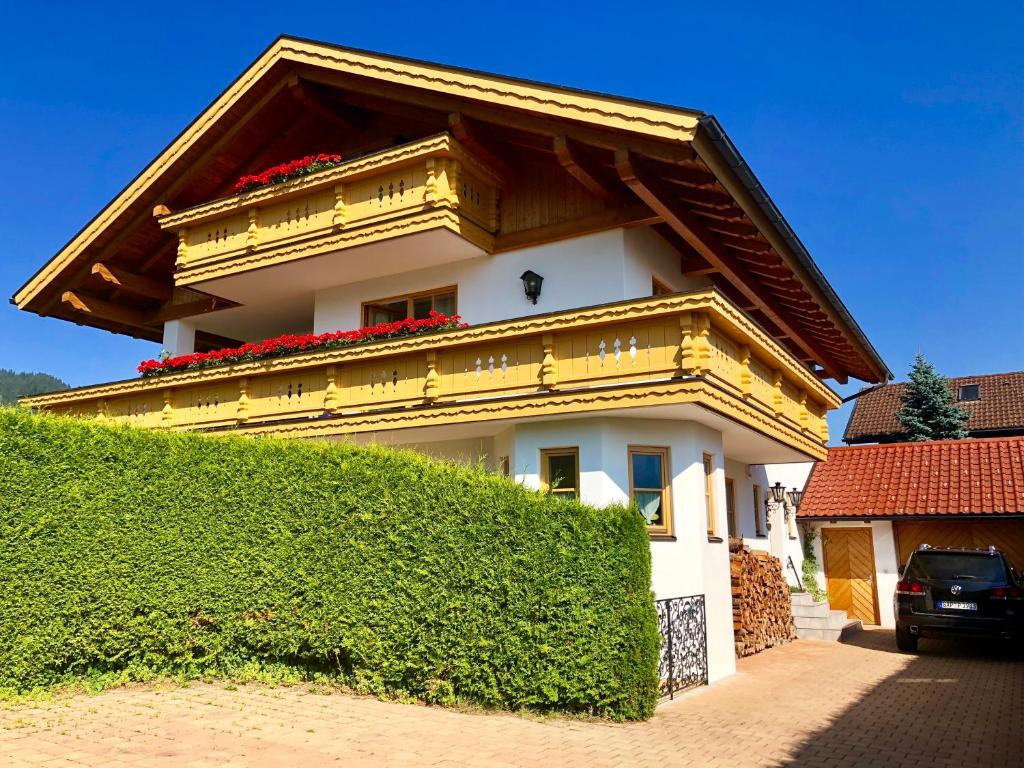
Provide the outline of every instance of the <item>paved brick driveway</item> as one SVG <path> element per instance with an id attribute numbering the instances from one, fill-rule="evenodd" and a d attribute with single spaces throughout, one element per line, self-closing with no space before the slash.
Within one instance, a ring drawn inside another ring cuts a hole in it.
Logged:
<path id="1" fill-rule="evenodd" d="M 97 696 L 78 696 L 40 707 L 0 707 L 0 766 L 347 766 L 648 766 L 937 766 L 1024 766 L 1024 661 L 991 647 L 956 647 L 923 642 L 921 657 L 896 654 L 891 632 L 874 629 L 845 646 L 804 640 L 742 661 L 736 677 L 664 705 L 651 722 L 629 725 L 460 712 L 288 688 L 243 687 L 235 691 L 206 684 L 183 688 L 116 690 Z"/>

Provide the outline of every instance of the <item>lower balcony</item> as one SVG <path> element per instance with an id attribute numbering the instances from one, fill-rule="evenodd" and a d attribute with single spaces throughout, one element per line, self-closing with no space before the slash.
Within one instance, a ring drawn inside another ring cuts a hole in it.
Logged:
<path id="1" fill-rule="evenodd" d="M 659 296 L 424 335 L 81 388 L 21 399 L 22 405 L 58 413 L 157 429 L 200 430 L 310 438 L 474 423 L 606 414 L 680 417 L 680 413 L 709 413 L 813 458 L 824 458 L 828 437 L 826 413 L 839 405 L 839 398 L 721 294 L 711 289 L 693 293 Z"/>

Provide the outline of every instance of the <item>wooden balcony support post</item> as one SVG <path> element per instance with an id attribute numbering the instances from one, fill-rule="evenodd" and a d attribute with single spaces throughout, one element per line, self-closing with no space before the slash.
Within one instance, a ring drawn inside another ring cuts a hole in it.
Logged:
<path id="1" fill-rule="evenodd" d="M 818 433 L 823 445 L 827 445 L 829 438 L 829 429 L 827 419 L 828 412 L 825 408 L 823 415 L 819 418 Z"/>
<path id="2" fill-rule="evenodd" d="M 97 403 L 96 420 L 102 423 L 107 421 L 107 399 L 99 399 Z"/>
<path id="3" fill-rule="evenodd" d="M 710 331 L 710 320 L 706 312 L 685 312 L 680 315 L 681 341 L 680 347 L 681 355 L 681 367 L 684 374 L 699 376 L 708 369 L 704 362 L 710 357 L 710 345 L 708 338 Z"/>
<path id="4" fill-rule="evenodd" d="M 773 406 L 774 414 L 777 418 L 782 416 L 783 412 L 783 397 L 782 390 L 783 376 L 782 371 L 775 368 L 772 372 L 772 383 L 774 388 L 773 401 Z"/>
<path id="5" fill-rule="evenodd" d="M 242 377 L 239 382 L 239 395 L 236 413 L 236 421 L 243 423 L 248 420 L 250 413 L 249 381 L 248 377 Z"/>
<path id="6" fill-rule="evenodd" d="M 808 407 L 808 394 L 806 390 L 800 390 L 798 394 L 798 401 L 800 406 L 799 419 L 801 430 L 806 433 L 810 431 L 810 413 Z"/>
<path id="7" fill-rule="evenodd" d="M 340 404 L 339 390 L 337 384 L 337 369 L 335 365 L 331 365 L 326 367 L 326 384 L 323 408 L 326 413 L 336 413 Z"/>
<path id="8" fill-rule="evenodd" d="M 424 189 L 424 202 L 430 205 L 436 205 L 439 199 L 438 162 L 433 158 L 427 158 L 425 165 L 426 167 L 426 179 Z"/>
<path id="9" fill-rule="evenodd" d="M 335 203 L 333 211 L 332 225 L 339 230 L 344 228 L 347 218 L 346 190 L 344 183 L 339 183 L 334 187 L 335 199 Z"/>
<path id="10" fill-rule="evenodd" d="M 542 386 L 550 390 L 556 387 L 558 379 L 557 363 L 554 353 L 554 337 L 552 333 L 546 333 L 542 335 L 543 357 L 541 367 L 541 380 Z"/>
<path id="11" fill-rule="evenodd" d="M 440 394 L 440 377 L 437 368 L 437 353 L 430 350 L 427 354 L 426 363 L 427 369 L 424 386 L 424 398 L 428 404 L 436 401 Z"/>
<path id="12" fill-rule="evenodd" d="M 164 404 L 161 413 L 161 427 L 170 427 L 173 422 L 173 391 L 170 387 L 163 390 L 163 396 Z"/>
<path id="13" fill-rule="evenodd" d="M 259 238 L 258 208 L 254 207 L 248 209 L 248 225 L 246 233 L 246 250 L 251 252 L 259 245 Z"/>
<path id="14" fill-rule="evenodd" d="M 187 261 L 188 257 L 188 243 L 187 245 L 188 230 L 183 228 L 178 231 L 178 237 L 179 241 L 177 246 L 175 266 L 178 268 L 182 267 Z"/>
<path id="15" fill-rule="evenodd" d="M 738 351 L 739 362 L 741 367 L 739 377 L 739 386 L 741 394 L 744 398 L 749 398 L 752 394 L 751 355 L 750 346 L 747 344 L 739 346 Z"/>

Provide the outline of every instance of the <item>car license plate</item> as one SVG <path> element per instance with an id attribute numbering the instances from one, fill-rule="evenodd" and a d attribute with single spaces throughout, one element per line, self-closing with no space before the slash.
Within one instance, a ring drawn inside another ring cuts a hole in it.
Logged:
<path id="1" fill-rule="evenodd" d="M 939 600 L 937 606 L 941 609 L 976 611 L 977 609 L 977 603 L 971 602 L 949 601 L 943 601 Z"/>

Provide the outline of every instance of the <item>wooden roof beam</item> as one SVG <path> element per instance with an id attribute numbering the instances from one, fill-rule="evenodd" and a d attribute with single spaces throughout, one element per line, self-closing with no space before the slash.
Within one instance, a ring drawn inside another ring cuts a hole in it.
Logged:
<path id="1" fill-rule="evenodd" d="M 133 294 L 158 301 L 167 301 L 171 297 L 172 287 L 153 279 L 110 265 L 98 262 L 91 267 L 91 274 L 106 283 Z"/>
<path id="2" fill-rule="evenodd" d="M 498 153 L 490 143 L 481 137 L 482 132 L 473 122 L 460 112 L 451 112 L 448 118 L 449 129 L 454 137 L 467 149 L 492 168 L 491 169 L 504 179 L 508 179 L 514 177 L 509 165 Z"/>
<path id="3" fill-rule="evenodd" d="M 656 225 L 661 222 L 661 218 L 645 205 L 637 203 L 619 208 L 608 208 L 598 213 L 586 217 L 548 224 L 511 233 L 500 234 L 495 238 L 494 253 L 527 247 L 556 240 L 569 238 L 617 228 L 631 228 Z"/>
<path id="4" fill-rule="evenodd" d="M 712 189 L 720 191 L 717 186 L 717 180 L 711 173 L 695 168 L 676 166 L 656 171 L 658 177 L 670 183 L 688 187 Z"/>
<path id="5" fill-rule="evenodd" d="M 756 237 L 760 235 L 759 230 L 747 221 L 732 221 L 719 218 L 713 215 L 705 217 L 702 212 L 696 212 L 700 217 L 705 219 L 707 228 L 722 234 L 740 237 Z"/>
<path id="6" fill-rule="evenodd" d="M 680 260 L 680 265 L 681 273 L 686 277 L 690 277 L 705 276 L 718 273 L 718 268 L 711 265 L 701 257 L 697 256 L 691 257 L 683 256 Z"/>
<path id="7" fill-rule="evenodd" d="M 617 203 L 617 198 L 610 185 L 602 181 L 600 172 L 586 163 L 580 156 L 578 149 L 573 146 L 573 142 L 563 134 L 553 138 L 554 152 L 560 165 L 589 192 L 594 196 L 608 203 Z"/>
<path id="8" fill-rule="evenodd" d="M 139 327 L 156 326 L 168 321 L 194 316 L 238 305 L 211 295 L 181 303 L 166 303 L 154 313 L 128 307 L 79 291 L 66 291 L 62 294 L 61 302 L 73 311 L 127 326 Z"/>
<path id="9" fill-rule="evenodd" d="M 762 254 L 767 254 L 775 252 L 772 246 L 766 242 L 752 239 L 746 239 L 723 234 L 718 238 L 723 246 L 747 253 Z M 708 227 L 709 231 L 714 231 L 712 227 Z"/>
<path id="10" fill-rule="evenodd" d="M 149 325 L 149 315 L 144 312 L 116 304 L 85 293 L 72 291 L 64 291 L 61 297 L 61 303 L 73 311 L 123 325 L 136 327 Z"/>
<path id="11" fill-rule="evenodd" d="M 491 123 L 553 138 L 563 133 L 581 143 L 614 151 L 623 142 L 623 134 L 617 131 L 581 126 L 568 127 L 564 122 L 537 115 L 525 115 L 514 110 L 468 101 L 436 92 L 424 93 L 412 88 L 390 84 L 340 72 L 331 72 L 310 67 L 301 69 L 303 78 L 348 91 L 357 91 L 432 110 L 442 109 L 450 113 L 457 113 L 480 122 Z M 629 139 L 631 147 L 636 151 L 669 164 L 687 165 L 699 162 L 693 148 L 686 144 L 631 135 Z"/>
<path id="12" fill-rule="evenodd" d="M 150 323 L 161 323 L 207 313 L 236 306 L 238 304 L 213 296 L 209 296 L 198 299 L 176 304 L 168 303 L 150 316 Z"/>
<path id="13" fill-rule="evenodd" d="M 827 354 L 814 348 L 806 339 L 779 301 L 758 288 L 755 281 L 746 269 L 693 214 L 674 201 L 658 181 L 643 170 L 628 149 L 621 148 L 616 152 L 615 165 L 621 179 L 645 203 L 688 242 L 709 264 L 717 267 L 725 280 L 733 284 L 785 334 L 789 336 L 807 356 L 816 359 L 839 383 L 846 383 L 847 377 L 840 366 Z"/>
<path id="14" fill-rule="evenodd" d="M 303 84 L 302 79 L 294 73 L 287 78 L 289 93 L 297 103 L 309 111 L 346 131 L 362 135 L 364 128 L 364 122 L 355 117 L 350 110 L 340 110 L 335 107 L 328 106 L 321 97 L 311 89 L 317 86 L 310 87 Z"/>
<path id="15" fill-rule="evenodd" d="M 167 201 L 175 196 L 198 176 L 210 160 L 218 155 L 223 149 L 251 120 L 279 95 L 286 86 L 286 80 L 282 78 L 241 116 L 231 124 L 230 128 L 196 158 L 190 159 L 187 169 L 160 195 Z M 134 235 L 137 227 L 151 218 L 151 210 L 146 207 L 135 214 L 127 224 L 119 227 L 119 231 L 95 256 L 96 261 L 106 261 L 107 257 L 116 251 L 125 240 Z M 90 274 L 91 265 L 87 263 L 73 274 L 69 283 L 73 287 L 77 285 Z M 42 315 L 48 314 L 59 301 L 55 293 L 39 310 Z"/>

